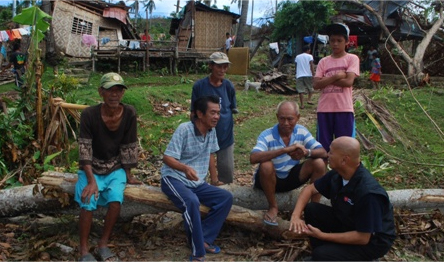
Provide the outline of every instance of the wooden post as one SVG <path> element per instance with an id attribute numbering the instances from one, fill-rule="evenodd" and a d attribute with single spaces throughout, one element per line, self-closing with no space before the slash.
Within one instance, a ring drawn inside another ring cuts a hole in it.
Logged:
<path id="1" fill-rule="evenodd" d="M 120 74 L 121 57 L 120 45 L 119 43 L 117 49 L 118 65 L 118 73 Z"/>

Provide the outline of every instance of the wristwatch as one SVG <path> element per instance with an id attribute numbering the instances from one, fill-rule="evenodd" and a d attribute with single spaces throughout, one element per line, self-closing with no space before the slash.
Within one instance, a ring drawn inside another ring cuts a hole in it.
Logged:
<path id="1" fill-rule="evenodd" d="M 312 153 L 311 149 L 308 149 L 308 155 L 307 153 L 306 158 L 310 158 L 311 157 L 311 153 Z"/>

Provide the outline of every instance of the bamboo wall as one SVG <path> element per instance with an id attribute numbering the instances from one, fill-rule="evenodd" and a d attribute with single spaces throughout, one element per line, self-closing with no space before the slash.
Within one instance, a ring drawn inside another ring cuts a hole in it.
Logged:
<path id="1" fill-rule="evenodd" d="M 91 48 L 82 43 L 82 35 L 72 33 L 73 19 L 75 17 L 92 23 L 92 33 L 100 42 L 99 35 L 99 27 L 103 27 L 107 29 L 115 30 L 117 34 L 110 34 L 115 38 L 122 38 L 119 22 L 115 21 L 112 19 L 104 19 L 102 16 L 83 7 L 74 5 L 74 4 L 63 1 L 55 1 L 52 23 L 52 29 L 54 33 L 54 38 L 57 49 L 69 56 L 81 58 L 91 58 Z M 119 39 L 110 39 L 114 41 Z"/>
<path id="2" fill-rule="evenodd" d="M 231 16 L 218 13 L 214 12 L 208 12 L 196 11 L 195 26 L 195 49 L 199 51 L 200 50 L 213 49 L 220 49 L 225 45 L 226 35 L 227 32 L 231 32 L 232 22 L 233 18 Z"/>

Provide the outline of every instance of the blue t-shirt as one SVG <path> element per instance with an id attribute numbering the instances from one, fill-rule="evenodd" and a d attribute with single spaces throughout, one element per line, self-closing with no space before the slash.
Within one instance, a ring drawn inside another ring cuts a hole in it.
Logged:
<path id="1" fill-rule="evenodd" d="M 251 153 L 256 152 L 261 152 L 274 150 L 283 148 L 287 147 L 280 136 L 278 128 L 278 124 L 277 124 L 271 128 L 267 129 L 260 134 L 257 140 L 257 142 Z M 296 125 L 290 139 L 289 146 L 297 143 L 303 145 L 305 148 L 310 149 L 322 148 L 322 145 L 317 141 L 315 139 L 308 130 L 308 129 L 301 125 Z M 272 159 L 273 164 L 275 168 L 277 177 L 283 179 L 287 177 L 289 172 L 294 166 L 298 165 L 300 161 L 292 159 L 289 154 L 283 154 Z"/>
<path id="2" fill-rule="evenodd" d="M 209 169 L 210 154 L 211 154 L 219 150 L 216 136 L 214 128 L 207 132 L 206 136 L 201 135 L 199 131 L 192 122 L 187 122 L 179 125 L 179 126 L 175 131 L 170 141 L 164 154 L 174 158 L 184 164 L 193 168 L 197 173 L 199 180 L 197 181 L 190 181 L 183 172 L 172 168 L 165 164 L 164 163 L 161 169 L 161 176 L 163 177 L 168 176 L 173 177 L 183 182 L 188 187 L 195 188 L 204 183 Z"/>
<path id="3" fill-rule="evenodd" d="M 193 105 L 195 100 L 202 96 L 215 95 L 220 98 L 220 118 L 216 127 L 216 130 L 219 147 L 220 149 L 224 149 L 230 146 L 234 143 L 234 132 L 233 134 L 234 123 L 232 113 L 232 109 L 237 108 L 236 101 L 236 96 L 234 86 L 229 80 L 223 79 L 221 86 L 217 87 L 213 86 L 210 82 L 209 77 L 206 77 L 196 82 L 193 87 L 191 101 L 191 111 L 194 111 Z"/>

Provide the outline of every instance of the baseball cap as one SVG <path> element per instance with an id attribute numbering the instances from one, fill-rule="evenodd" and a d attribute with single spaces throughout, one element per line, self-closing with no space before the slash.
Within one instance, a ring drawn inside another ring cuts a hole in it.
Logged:
<path id="1" fill-rule="evenodd" d="M 228 57 L 225 53 L 221 52 L 215 52 L 210 56 L 210 60 L 217 64 L 231 63 L 228 58 Z"/>
<path id="2" fill-rule="evenodd" d="M 100 83 L 100 86 L 105 89 L 108 89 L 114 86 L 119 85 L 117 86 L 122 86 L 126 89 L 128 89 L 126 85 L 125 86 L 123 78 L 119 75 L 119 74 L 110 72 L 112 73 L 108 73 L 102 76 Z"/>
<path id="3" fill-rule="evenodd" d="M 332 35 L 343 35 L 347 37 L 347 39 L 348 39 L 350 31 L 348 26 L 342 23 L 335 23 L 328 25 L 326 28 L 327 35 L 331 36 Z"/>

